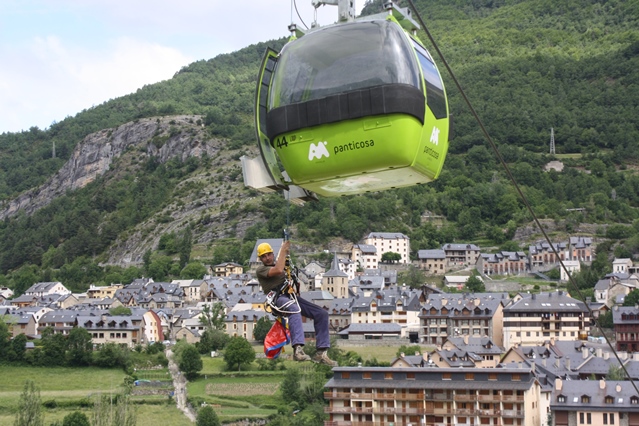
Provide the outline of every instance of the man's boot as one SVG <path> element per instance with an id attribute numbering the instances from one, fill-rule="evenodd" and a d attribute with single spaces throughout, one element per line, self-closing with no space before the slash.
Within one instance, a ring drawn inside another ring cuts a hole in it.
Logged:
<path id="1" fill-rule="evenodd" d="M 304 351 L 302 345 L 298 345 L 294 347 L 293 359 L 296 361 L 310 361 L 311 359 Z"/>
<path id="2" fill-rule="evenodd" d="M 321 363 L 332 367 L 338 367 L 338 362 L 334 361 L 329 358 L 327 353 L 328 349 L 318 349 L 318 350 L 316 354 L 313 358 L 313 362 Z"/>

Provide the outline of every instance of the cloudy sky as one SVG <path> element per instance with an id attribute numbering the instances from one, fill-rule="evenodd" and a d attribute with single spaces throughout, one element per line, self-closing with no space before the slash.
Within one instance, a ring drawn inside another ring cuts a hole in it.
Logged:
<path id="1" fill-rule="evenodd" d="M 197 60 L 213 58 L 219 54 L 233 52 L 252 44 L 288 35 L 287 26 L 292 21 L 303 27 L 289 0 L 0 0 L 0 133 L 26 130 L 33 126 L 45 129 L 55 122 L 111 99 L 132 93 L 142 86 L 171 78 L 182 67 Z M 314 10 L 310 0 L 295 0 L 302 19 L 309 27 L 314 18 Z M 318 9 L 318 20 L 322 25 L 334 22 L 337 15 L 336 6 L 323 6 Z M 361 9 L 365 0 L 357 0 L 357 8 Z"/>

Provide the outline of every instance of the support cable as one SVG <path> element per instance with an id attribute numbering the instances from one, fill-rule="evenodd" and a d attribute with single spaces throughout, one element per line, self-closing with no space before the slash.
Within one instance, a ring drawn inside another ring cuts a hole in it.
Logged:
<path id="1" fill-rule="evenodd" d="M 625 375 L 631 383 L 637 394 L 639 395 L 639 389 L 630 376 L 625 366 L 622 362 L 617 352 L 612 345 L 599 323 L 598 318 L 594 318 L 592 309 L 588 306 L 582 293 L 560 257 L 555 246 L 541 225 L 527 198 L 523 193 L 516 180 L 500 153 L 496 145 L 466 94 L 440 49 L 424 22 L 419 12 L 415 6 L 412 0 L 408 0 L 410 6 L 439 57 L 443 63 L 474 118 L 477 122 L 485 138 L 489 143 L 496 156 L 515 188 L 538 228 L 551 248 L 557 260 L 568 277 L 570 283 L 587 309 L 590 317 L 594 320 L 596 328 L 600 331 L 609 347 L 612 351 L 616 358 Z"/>

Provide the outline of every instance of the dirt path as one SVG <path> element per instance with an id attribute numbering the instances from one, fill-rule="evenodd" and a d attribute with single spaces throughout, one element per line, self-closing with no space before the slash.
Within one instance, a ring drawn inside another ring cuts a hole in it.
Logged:
<path id="1" fill-rule="evenodd" d="M 186 378 L 182 375 L 173 359 L 173 354 L 171 350 L 167 348 L 166 355 L 169 362 L 168 366 L 173 382 L 174 390 L 175 388 L 174 396 L 178 409 L 184 413 L 190 421 L 195 422 L 196 420 L 196 416 L 192 408 L 187 405 L 187 393 L 186 386 L 187 382 Z"/>

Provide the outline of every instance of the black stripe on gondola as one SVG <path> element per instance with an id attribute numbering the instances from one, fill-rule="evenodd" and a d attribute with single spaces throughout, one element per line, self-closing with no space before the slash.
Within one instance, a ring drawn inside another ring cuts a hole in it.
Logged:
<path id="1" fill-rule="evenodd" d="M 399 113 L 414 116 L 424 125 L 425 107 L 425 99 L 422 91 L 413 86 L 404 84 L 387 84 L 333 95 L 320 99 L 297 103 L 276 108 L 267 113 L 267 132 L 272 145 L 275 136 L 297 130 L 314 126 L 364 117 Z"/>

